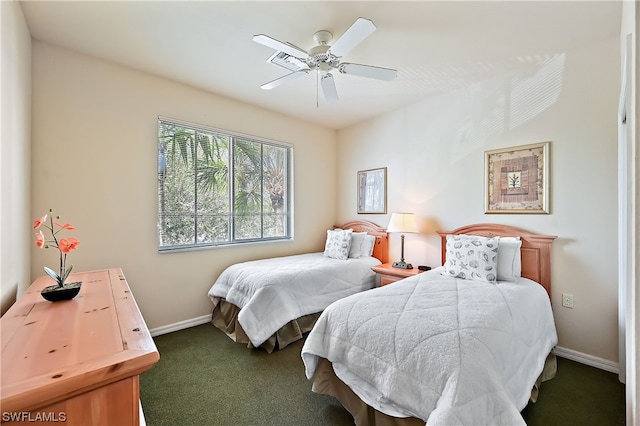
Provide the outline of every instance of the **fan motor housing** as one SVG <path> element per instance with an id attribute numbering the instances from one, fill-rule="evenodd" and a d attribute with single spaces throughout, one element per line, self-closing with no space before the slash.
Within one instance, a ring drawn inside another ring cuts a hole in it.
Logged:
<path id="1" fill-rule="evenodd" d="M 328 52 L 331 47 L 327 44 L 332 38 L 333 36 L 331 32 L 324 30 L 320 30 L 314 34 L 313 38 L 317 45 L 309 50 L 308 55 L 313 59 L 311 66 L 315 66 L 317 67 L 326 62 L 331 62 L 331 56 Z"/>
<path id="2" fill-rule="evenodd" d="M 309 56 L 313 58 L 317 61 L 323 61 L 327 59 L 328 59 L 327 51 L 329 50 L 330 46 L 326 45 L 321 45 L 313 47 L 309 51 Z"/>

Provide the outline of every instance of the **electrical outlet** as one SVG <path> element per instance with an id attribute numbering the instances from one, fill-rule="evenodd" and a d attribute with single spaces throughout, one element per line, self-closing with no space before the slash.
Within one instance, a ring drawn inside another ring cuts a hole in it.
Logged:
<path id="1" fill-rule="evenodd" d="M 569 294 L 564 294 L 563 292 L 562 297 L 562 306 L 565 307 L 569 308 L 573 308 L 573 295 Z"/>

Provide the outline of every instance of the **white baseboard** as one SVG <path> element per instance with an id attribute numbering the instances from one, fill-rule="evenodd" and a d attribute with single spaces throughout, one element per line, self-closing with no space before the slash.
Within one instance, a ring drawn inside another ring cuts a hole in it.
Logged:
<path id="1" fill-rule="evenodd" d="M 557 356 L 561 357 L 610 372 L 619 374 L 619 364 L 611 361 L 562 347 L 556 346 L 555 348 L 555 352 Z"/>
<path id="2" fill-rule="evenodd" d="M 177 331 L 204 324 L 210 322 L 212 318 L 212 314 L 199 317 L 160 327 L 149 330 L 152 337 L 154 337 L 165 334 Z"/>

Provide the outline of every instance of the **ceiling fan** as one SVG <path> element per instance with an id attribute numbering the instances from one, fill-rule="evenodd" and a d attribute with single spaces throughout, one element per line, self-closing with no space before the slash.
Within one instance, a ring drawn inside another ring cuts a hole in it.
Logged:
<path id="1" fill-rule="evenodd" d="M 332 46 L 328 44 L 333 36 L 329 31 L 323 30 L 316 32 L 313 37 L 317 45 L 307 52 L 291 43 L 280 41 L 263 34 L 255 35 L 253 41 L 277 50 L 267 61 L 292 71 L 291 73 L 262 85 L 262 89 L 269 90 L 308 74 L 311 70 L 316 70 L 320 79 L 320 84 L 326 103 L 336 102 L 338 98 L 335 82 L 331 71 L 336 70 L 343 74 L 365 77 L 381 80 L 390 81 L 396 77 L 397 71 L 392 69 L 360 64 L 341 62 L 341 58 L 355 47 L 376 30 L 376 27 L 371 20 L 359 17 Z"/>

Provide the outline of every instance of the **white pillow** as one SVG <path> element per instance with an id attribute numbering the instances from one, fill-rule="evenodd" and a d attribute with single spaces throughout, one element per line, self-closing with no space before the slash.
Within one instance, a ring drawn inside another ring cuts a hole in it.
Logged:
<path id="1" fill-rule="evenodd" d="M 327 230 L 327 237 L 325 245 L 324 256 L 337 259 L 344 260 L 348 258 L 351 240 L 352 229 L 347 230 L 337 229 L 335 230 Z"/>
<path id="2" fill-rule="evenodd" d="M 367 234 L 366 232 L 353 232 L 351 235 L 351 240 L 349 252 L 348 257 L 351 258 L 358 258 L 362 256 L 362 250 L 364 241 Z"/>
<path id="3" fill-rule="evenodd" d="M 446 260 L 442 274 L 453 277 L 465 279 L 491 282 L 495 282 L 497 278 L 497 267 L 498 247 L 499 237 L 490 238 L 486 237 L 465 235 L 447 235 L 446 250 Z"/>
<path id="4" fill-rule="evenodd" d="M 371 257 L 373 254 L 376 238 L 375 236 L 367 234 L 362 245 L 361 253 L 360 257 Z"/>
<path id="5" fill-rule="evenodd" d="M 520 249 L 522 245 L 522 242 L 519 237 L 501 237 L 498 244 L 497 277 L 497 281 L 506 281 L 515 282 L 521 275 L 521 256 Z"/>

